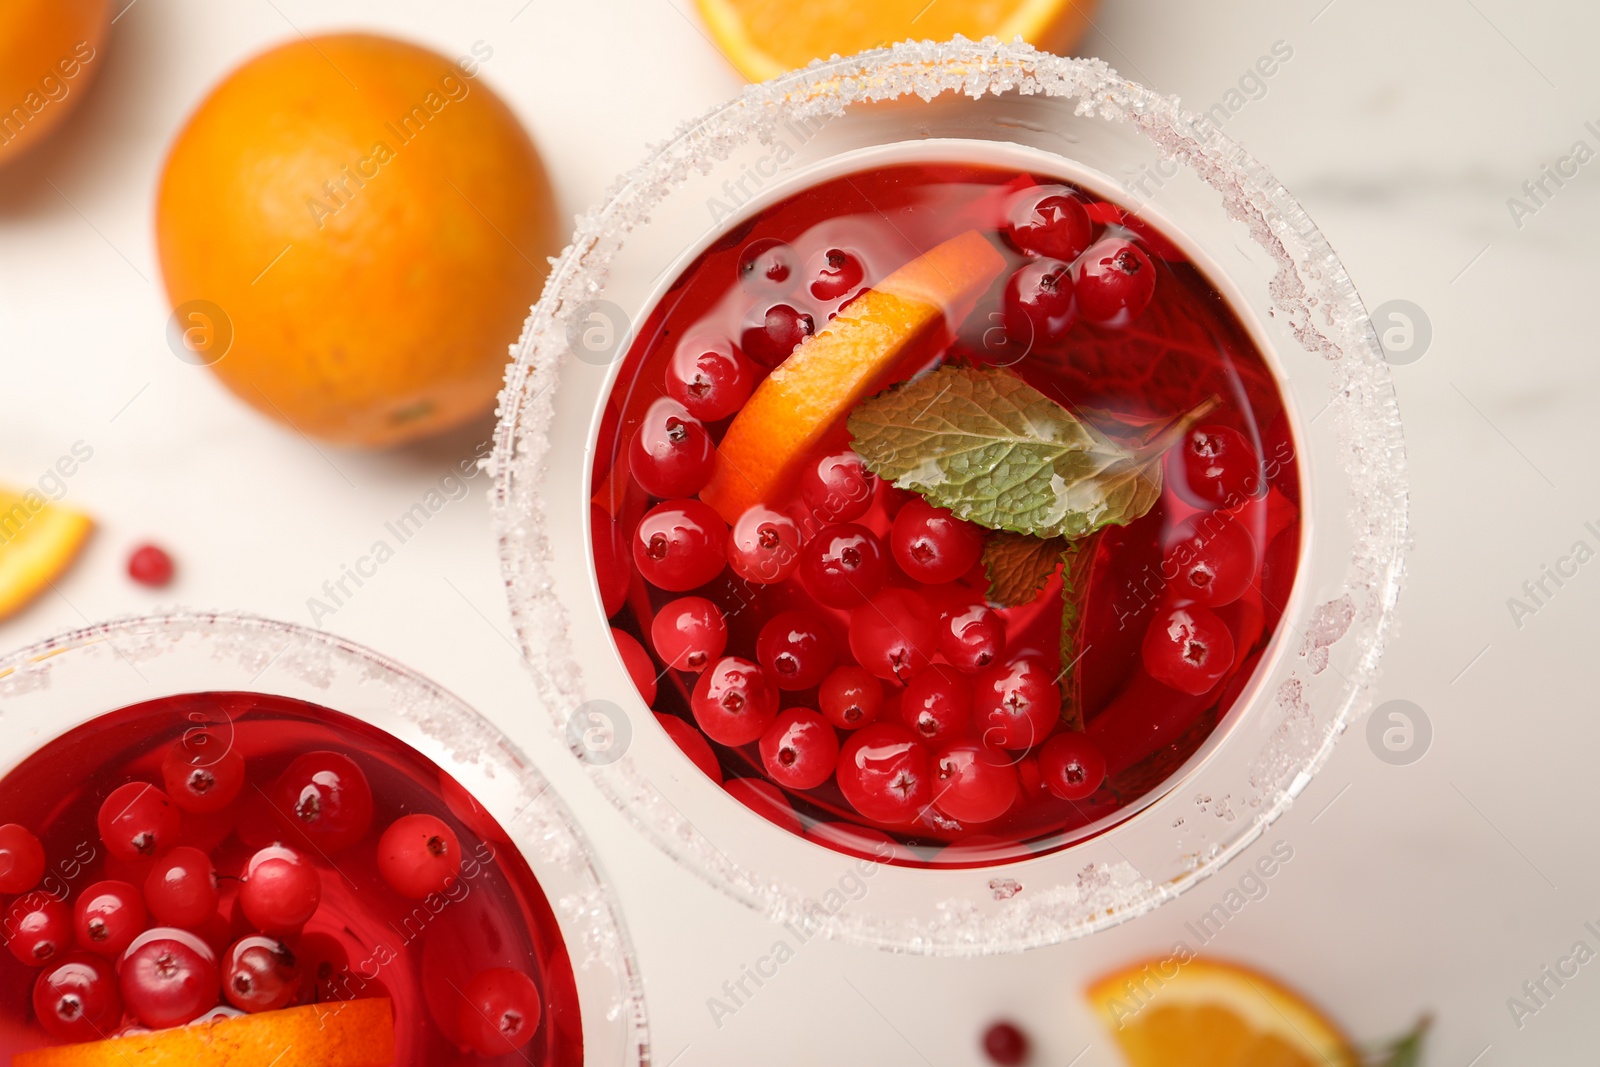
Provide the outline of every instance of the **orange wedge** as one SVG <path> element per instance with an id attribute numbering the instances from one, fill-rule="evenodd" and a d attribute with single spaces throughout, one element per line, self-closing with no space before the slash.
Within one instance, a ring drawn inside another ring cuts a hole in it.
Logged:
<path id="1" fill-rule="evenodd" d="M 12 1067 L 199 1067 L 389 1067 L 396 1053 L 392 1004 L 387 998 L 373 998 L 291 1008 L 93 1042 L 25 1052 L 12 1057 Z"/>
<path id="2" fill-rule="evenodd" d="M 92 522 L 86 515 L 45 501 L 38 492 L 30 490 L 21 495 L 0 487 L 0 619 L 7 617 L 26 605 L 70 565 L 92 529 Z"/>
<path id="3" fill-rule="evenodd" d="M 1249 968 L 1213 960 L 1191 959 L 1184 964 L 1171 957 L 1127 968 L 1097 981 L 1086 993 L 1093 1007 L 1102 1015 L 1131 1067 L 1357 1067 L 1360 1057 L 1337 1027 L 1314 1007 L 1275 980 Z"/>
<path id="4" fill-rule="evenodd" d="M 729 427 L 719 447 L 714 475 L 700 496 L 731 524 L 752 504 L 777 502 L 795 477 L 798 465 L 859 401 L 890 382 L 894 370 L 935 354 L 949 340 L 949 323 L 958 320 L 1001 271 L 1005 261 L 997 249 L 979 231 L 968 231 L 939 245 L 906 264 L 846 306 L 826 328 L 806 340 L 759 385 Z"/>
<path id="5" fill-rule="evenodd" d="M 845 55 L 909 39 L 945 40 L 958 33 L 976 41 L 991 35 L 1006 41 L 1018 36 L 1044 49 L 1061 52 L 1070 51 L 1089 24 L 1096 0 L 891 0 L 805 0 L 698 0 L 700 11 L 720 49 L 743 75 L 756 82 L 835 54 Z"/>

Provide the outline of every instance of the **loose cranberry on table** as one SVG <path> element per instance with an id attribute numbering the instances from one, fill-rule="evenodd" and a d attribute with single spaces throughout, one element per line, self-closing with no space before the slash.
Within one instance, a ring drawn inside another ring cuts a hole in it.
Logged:
<path id="1" fill-rule="evenodd" d="M 887 565 L 881 540 L 869 528 L 853 523 L 840 523 L 823 528 L 803 546 L 801 553 L 800 575 L 807 589 L 816 600 L 828 607 L 849 608 L 860 604 L 881 590 L 887 575 Z"/>
<path id="2" fill-rule="evenodd" d="M 238 900 L 246 919 L 264 934 L 296 934 L 316 911 L 321 899 L 320 875 L 308 859 L 296 850 L 280 845 L 271 845 L 257 851 L 246 863 Z"/>
<path id="3" fill-rule="evenodd" d="M 734 656 L 725 656 L 702 673 L 693 691 L 690 704 L 696 723 L 711 740 L 723 745 L 736 746 L 748 744 L 760 738 L 777 714 L 779 698 L 777 689 L 761 665 Z"/>
<path id="4" fill-rule="evenodd" d="M 811 515 L 821 523 L 853 522 L 870 510 L 880 480 L 866 466 L 861 457 L 851 449 L 824 456 L 803 470 L 799 482 L 801 497 Z"/>
<path id="5" fill-rule="evenodd" d="M 753 319 L 740 335 L 740 346 L 744 352 L 759 363 L 769 368 L 775 367 L 787 359 L 794 349 L 815 332 L 815 322 L 812 316 L 789 305 L 780 303 L 769 307 Z"/>
<path id="6" fill-rule="evenodd" d="M 728 561 L 733 570 L 748 581 L 760 584 L 775 584 L 788 578 L 799 565 L 802 537 L 798 526 L 789 516 L 758 503 L 745 510 L 729 530 L 727 548 Z"/>
<path id="7" fill-rule="evenodd" d="M 764 624 L 757 639 L 757 659 L 775 684 L 782 690 L 804 690 L 817 686 L 833 667 L 837 657 L 834 637 L 826 619 L 813 610 L 796 609 L 778 613 Z"/>
<path id="8" fill-rule="evenodd" d="M 260 935 L 250 935 L 235 941 L 224 953 L 221 963 L 222 992 L 230 1004 L 248 1013 L 277 1010 L 286 1007 L 298 998 L 304 978 L 304 973 L 293 951 L 281 940 Z"/>
<path id="9" fill-rule="evenodd" d="M 936 507 L 919 497 L 905 504 L 893 521 L 890 542 L 896 561 L 909 577 L 926 584 L 938 584 L 953 581 L 970 571 L 981 557 L 984 538 L 979 528 L 954 516 L 948 509 Z"/>
<path id="10" fill-rule="evenodd" d="M 122 1020 L 123 1006 L 117 978 L 110 961 L 97 956 L 79 953 L 68 956 L 51 964 L 41 972 L 34 984 L 32 995 L 34 1014 L 45 1031 L 57 1040 L 75 1043 L 97 1040 L 113 1031 Z"/>
<path id="11" fill-rule="evenodd" d="M 73 927 L 78 948 L 112 959 L 120 957 L 132 942 L 148 926 L 146 905 L 138 889 L 132 884 L 118 880 L 104 880 L 89 886 L 82 891 L 74 904 Z"/>
<path id="12" fill-rule="evenodd" d="M 127 569 L 129 576 L 138 583 L 155 588 L 163 587 L 171 581 L 174 575 L 175 565 L 170 555 L 160 547 L 150 544 L 146 544 L 138 547 L 132 552 L 128 560 Z"/>
<path id="13" fill-rule="evenodd" d="M 728 631 L 723 613 L 710 601 L 701 597 L 688 596 L 676 599 L 663 606 L 651 623 L 651 641 L 657 655 L 671 668 L 683 671 L 700 671 L 721 655 L 727 644 Z"/>
<path id="14" fill-rule="evenodd" d="M 1171 597 L 1181 602 L 1191 602 L 1215 608 L 1238 600 L 1254 582 L 1256 570 L 1256 552 L 1253 539 L 1242 521 L 1222 513 L 1203 513 L 1186 520 L 1169 536 L 1161 571 L 1162 576 L 1169 576 Z"/>
<path id="15" fill-rule="evenodd" d="M 1107 765 L 1105 757 L 1096 743 L 1085 734 L 1077 732 L 1062 732 L 1046 741 L 1038 756 L 1038 770 L 1043 787 L 1058 798 L 1071 801 L 1085 799 L 1096 792 L 1106 776 Z"/>
<path id="16" fill-rule="evenodd" d="M 630 634 L 617 628 L 612 628 L 611 633 L 619 654 L 632 682 L 646 704 L 653 704 L 657 694 L 657 674 L 654 662 L 641 643 Z"/>
<path id="17" fill-rule="evenodd" d="M 860 259 L 849 251 L 837 248 L 828 248 L 813 260 L 809 290 L 812 296 L 819 301 L 830 302 L 838 300 L 854 292 L 864 279 L 864 267 Z"/>
<path id="18" fill-rule="evenodd" d="M 0 826 L 0 894 L 11 895 L 24 893 L 36 886 L 44 875 L 46 858 L 42 845 L 33 833 L 19 824 L 8 823 Z"/>
<path id="19" fill-rule="evenodd" d="M 686 592 L 709 582 L 720 573 L 726 562 L 728 526 L 715 511 L 696 498 L 665 501 L 644 514 L 632 538 L 632 554 L 635 565 L 645 580 L 658 588 L 672 592 Z"/>
<path id="20" fill-rule="evenodd" d="M 1237 430 L 1223 425 L 1204 425 L 1191 430 L 1179 445 L 1170 452 L 1167 467 L 1169 481 L 1178 494 L 1196 507 L 1236 507 L 1259 495 L 1265 487 L 1260 457 L 1251 442 Z"/>
<path id="21" fill-rule="evenodd" d="M 269 795 L 277 814 L 324 855 L 331 855 L 351 846 L 361 839 L 370 828 L 373 812 L 373 795 L 365 774 L 354 760 L 340 752 L 312 751 L 297 757 L 274 783 Z"/>
<path id="22" fill-rule="evenodd" d="M 665 382 L 667 393 L 693 416 L 703 422 L 714 422 L 732 415 L 744 405 L 754 386 L 754 371 L 729 341 L 690 337 L 678 345 L 666 371 Z"/>
<path id="23" fill-rule="evenodd" d="M 901 716 L 906 725 L 923 740 L 929 743 L 942 743 L 963 735 L 970 724 L 972 713 L 972 691 L 970 683 L 961 672 L 945 664 L 931 664 L 911 678 L 900 700 Z"/>
<path id="24" fill-rule="evenodd" d="M 458 1015 L 458 1027 L 466 1043 L 475 1051 L 485 1056 L 502 1056 L 522 1048 L 536 1034 L 542 1015 L 542 1005 L 537 986 L 525 973 L 507 968 L 492 968 L 481 972 L 468 982 L 462 993 L 463 1000 Z"/>
<path id="25" fill-rule="evenodd" d="M 183 811 L 199 814 L 214 813 L 227 807 L 239 794 L 245 783 L 245 760 L 231 746 L 231 742 L 215 732 L 201 729 L 189 731 L 169 747 L 162 760 L 162 779 L 171 802 Z"/>
<path id="26" fill-rule="evenodd" d="M 196 935 L 180 929 L 157 927 L 140 935 L 129 948 L 118 966 L 121 997 L 129 1013 L 145 1026 L 160 1029 L 189 1023 L 217 1004 L 220 994 L 220 979 L 217 960 L 209 946 Z"/>
<path id="27" fill-rule="evenodd" d="M 704 426 L 677 401 L 660 397 L 649 408 L 634 433 L 629 446 L 629 470 L 641 488 L 655 498 L 673 498 L 694 496 L 709 482 L 715 463 L 715 446 Z"/>
<path id="28" fill-rule="evenodd" d="M 972 672 L 988 667 L 1001 658 L 1005 651 L 1007 627 L 1003 615 L 984 604 L 972 604 L 964 606 L 957 606 L 941 613 L 939 625 L 939 650 L 950 663 L 962 670 Z"/>
<path id="29" fill-rule="evenodd" d="M 1141 647 L 1143 664 L 1147 673 L 1157 681 L 1181 692 L 1195 696 L 1208 692 L 1226 675 L 1233 663 L 1234 645 L 1231 631 L 1215 613 L 1204 607 L 1196 605 L 1166 610 L 1157 615 L 1147 630 Z"/>
<path id="30" fill-rule="evenodd" d="M 1093 224 L 1083 198 L 1066 186 L 1054 184 L 1036 186 L 1018 193 L 1007 207 L 1006 235 L 1014 247 L 1026 253 L 1072 263 L 1089 245 L 1093 235 Z"/>
<path id="31" fill-rule="evenodd" d="M 28 966 L 42 966 L 61 957 L 71 948 L 73 941 L 73 925 L 71 913 L 65 904 L 46 893 L 35 891 L 16 898 L 5 910 L 3 927 L 8 947 L 17 960 Z"/>
<path id="32" fill-rule="evenodd" d="M 1049 735 L 1059 718 L 1061 696 L 1053 675 L 1038 658 L 1025 657 L 989 668 L 977 675 L 973 680 L 974 723 L 984 744 L 1010 750 L 1022 750 L 1040 743 Z"/>
<path id="33" fill-rule="evenodd" d="M 1067 336 L 1080 314 L 1070 264 L 1054 259 L 1038 259 L 1025 264 L 1011 275 L 1004 292 L 1002 310 L 1006 341 L 1025 352 L 1040 344 L 1055 344 Z"/>
<path id="34" fill-rule="evenodd" d="M 821 713 L 832 724 L 840 729 L 856 730 L 876 720 L 883 706 L 884 700 L 882 683 L 873 675 L 858 665 L 842 665 L 830 672 L 820 685 L 818 697 Z"/>
<path id="35" fill-rule="evenodd" d="M 1030 1043 L 1025 1033 L 1012 1022 L 1000 1021 L 989 1026 L 983 1034 L 982 1043 L 985 1053 L 990 1060 L 1001 1067 L 1018 1067 L 1027 1062 L 1030 1050 Z"/>
<path id="36" fill-rule="evenodd" d="M 769 777 L 780 786 L 798 790 L 812 789 L 826 782 L 833 774 L 839 751 L 839 743 L 833 727 L 816 711 L 804 708 L 792 708 L 782 711 L 761 737 L 759 746 L 763 764 Z"/>
<path id="37" fill-rule="evenodd" d="M 1017 772 L 1008 755 L 983 744 L 969 741 L 947 743 L 933 757 L 934 778 L 933 804 L 948 816 L 965 824 L 978 824 L 992 821 L 1008 812 L 1019 796 L 1020 788 Z"/>
<path id="38" fill-rule="evenodd" d="M 442 894 L 459 875 L 462 861 L 459 839 L 451 827 L 436 816 L 425 813 L 412 813 L 395 820 L 381 835 L 377 850 L 377 867 L 387 883 L 404 898 L 421 899 L 433 894 Z"/>
<path id="39" fill-rule="evenodd" d="M 100 807 L 97 818 L 99 834 L 108 851 L 116 858 L 131 861 L 151 858 L 175 841 L 180 830 L 180 813 L 165 793 L 148 783 L 129 782 L 112 791 Z"/>
<path id="40" fill-rule="evenodd" d="M 908 728 L 894 723 L 876 723 L 856 732 L 842 745 L 836 770 L 838 785 L 845 798 L 856 811 L 870 820 L 890 826 L 908 825 L 924 813 L 932 799 L 932 765 L 929 751 Z"/>
<path id="41" fill-rule="evenodd" d="M 1079 312 L 1086 321 L 1104 326 L 1119 327 L 1127 325 L 1147 308 L 1153 298 L 1156 285 L 1155 269 L 1146 253 L 1132 242 L 1119 238 L 1107 238 L 1088 249 L 1073 267 L 1073 279 Z"/>
<path id="42" fill-rule="evenodd" d="M 851 652 L 860 664 L 878 678 L 903 685 L 927 666 L 937 651 L 938 641 L 937 619 L 924 598 L 909 589 L 892 588 L 884 590 L 853 611 L 850 618 L 849 641 Z"/>

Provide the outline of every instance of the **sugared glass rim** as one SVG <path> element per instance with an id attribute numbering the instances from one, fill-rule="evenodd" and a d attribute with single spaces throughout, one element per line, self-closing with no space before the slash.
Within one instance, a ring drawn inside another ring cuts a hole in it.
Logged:
<path id="1" fill-rule="evenodd" d="M 459 779 L 475 773 L 487 780 L 513 783 L 518 797 L 516 811 L 499 810 L 493 799 L 473 794 L 509 836 L 528 863 L 555 916 L 575 975 L 584 1030 L 585 1064 L 640 1067 L 650 1062 L 647 1018 L 641 978 L 631 940 L 605 876 L 583 831 L 548 781 L 501 730 L 462 700 L 422 675 L 360 644 L 303 626 L 240 613 L 184 611 L 171 614 L 125 617 L 65 632 L 0 657 L 0 722 L 10 733 L 0 751 L 0 777 L 47 742 L 101 714 L 161 696 L 226 688 L 285 696 L 354 713 L 317 696 L 341 680 L 363 686 L 377 682 L 397 699 L 386 706 L 406 728 L 407 736 L 395 736 Z M 50 719 L 16 714 L 69 685 L 99 655 L 99 665 L 130 672 L 126 700 L 103 707 L 75 706 Z M 140 668 L 172 654 L 198 656 L 225 676 L 221 685 L 150 682 Z M 596 1043 L 612 1047 L 617 1058 L 594 1059 L 591 1050 Z M 559 871 L 563 886 L 546 886 L 540 872 L 552 880 Z"/>
<path id="2" fill-rule="evenodd" d="M 1341 445 L 1339 481 L 1349 503 L 1354 542 L 1337 589 L 1320 588 L 1307 618 L 1298 658 L 1320 659 L 1319 674 L 1334 655 L 1336 683 L 1320 677 L 1315 720 L 1305 711 L 1313 695 L 1292 677 L 1271 693 L 1256 691 L 1254 701 L 1276 700 L 1282 716 L 1252 770 L 1253 810 L 1174 878 L 1152 881 L 1125 864 L 1091 868 L 1003 914 L 935 891 L 923 916 L 914 923 L 867 914 L 829 915 L 819 924 L 825 934 L 893 950 L 948 954 L 994 953 L 1049 944 L 1107 927 L 1142 913 L 1197 884 L 1262 834 L 1290 805 L 1326 761 L 1339 734 L 1363 712 L 1402 582 L 1407 515 L 1404 445 L 1392 383 L 1373 325 L 1336 254 L 1287 190 L 1235 142 L 1166 97 L 1124 79 L 1101 60 L 1060 58 L 1025 44 L 957 39 L 946 42 L 911 42 L 821 62 L 758 85 L 685 125 L 615 183 L 603 204 L 579 217 L 572 242 L 557 261 L 512 353 L 492 462 L 496 480 L 492 504 L 514 624 L 559 735 L 570 728 L 570 713 L 589 697 L 571 636 L 573 619 L 557 590 L 549 530 L 554 510 L 575 502 L 547 500 L 541 490 L 554 461 L 550 431 L 562 370 L 573 362 L 572 316 L 600 294 L 630 235 L 672 191 L 753 141 L 768 144 L 789 124 L 841 115 L 851 106 L 915 95 L 926 102 L 947 93 L 980 98 L 1010 93 L 1072 100 L 1077 114 L 1129 125 L 1221 194 L 1223 206 L 1272 260 L 1271 310 L 1304 350 L 1326 359 L 1333 381 L 1313 419 L 1330 418 Z M 763 871 L 743 869 L 652 787 L 632 753 L 613 760 L 584 760 L 601 790 L 663 849 L 712 884 L 780 921 L 817 914 L 815 899 Z"/>

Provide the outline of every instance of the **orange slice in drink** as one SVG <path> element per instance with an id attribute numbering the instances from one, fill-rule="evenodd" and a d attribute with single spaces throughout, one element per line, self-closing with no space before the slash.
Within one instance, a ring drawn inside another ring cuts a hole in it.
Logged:
<path id="1" fill-rule="evenodd" d="M 1275 980 L 1246 967 L 1212 960 L 1190 959 L 1187 963 L 1171 957 L 1131 967 L 1099 979 L 1087 992 L 1088 999 L 1105 1020 L 1130 1067 L 1356 1067 L 1361 1059 L 1340 1030 L 1314 1007 Z"/>
<path id="2" fill-rule="evenodd" d="M 382 997 L 284 1009 L 99 1041 L 26 1052 L 13 1056 L 12 1067 L 199 1067 L 390 1067 L 396 1051 L 392 1002 Z"/>
<path id="3" fill-rule="evenodd" d="M 974 230 L 950 239 L 904 265 L 850 303 L 823 330 L 805 340 L 756 389 L 730 425 L 720 445 L 713 477 L 700 496 L 731 524 L 752 504 L 777 502 L 792 483 L 800 464 L 859 401 L 892 381 L 896 369 L 912 370 L 949 341 L 949 323 L 957 320 L 1001 272 L 1005 259 L 986 237 Z"/>
<path id="4" fill-rule="evenodd" d="M 27 604 L 70 565 L 92 529 L 92 522 L 86 515 L 45 501 L 36 491 L 20 495 L 0 487 L 0 619 L 7 617 Z"/>

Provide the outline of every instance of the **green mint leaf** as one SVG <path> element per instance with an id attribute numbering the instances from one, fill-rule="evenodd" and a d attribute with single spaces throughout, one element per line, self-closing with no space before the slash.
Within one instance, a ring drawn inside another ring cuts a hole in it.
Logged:
<path id="1" fill-rule="evenodd" d="M 990 533 L 984 544 L 983 561 L 989 582 L 988 601 L 1009 607 L 1030 603 L 1046 585 L 1057 569 L 1067 548 L 1067 542 L 1060 538 L 1040 538 L 1002 530 Z"/>
<path id="2" fill-rule="evenodd" d="M 1373 1067 L 1420 1067 L 1424 1041 L 1432 1021 L 1430 1016 L 1424 1014 L 1412 1031 L 1391 1044 L 1374 1058 Z"/>
<path id="3" fill-rule="evenodd" d="M 1123 445 L 1076 417 L 1015 374 L 1005 369 L 946 365 L 925 376 L 902 384 L 859 404 L 847 419 L 853 446 L 871 470 L 901 488 L 917 492 L 960 517 L 986 527 L 1043 537 L 1079 538 L 1107 525 L 1128 523 L 1145 514 L 1160 496 L 1162 452 L 1210 406 L 1209 401 L 1142 444 Z"/>
<path id="4" fill-rule="evenodd" d="M 1079 670 L 1082 657 L 1088 650 L 1084 628 L 1086 602 L 1090 589 L 1101 538 L 1099 532 L 1089 537 L 1067 543 L 1063 556 L 1062 616 L 1060 642 L 1060 672 L 1058 683 L 1061 693 L 1061 717 L 1070 729 L 1080 731 L 1085 727 Z"/>

